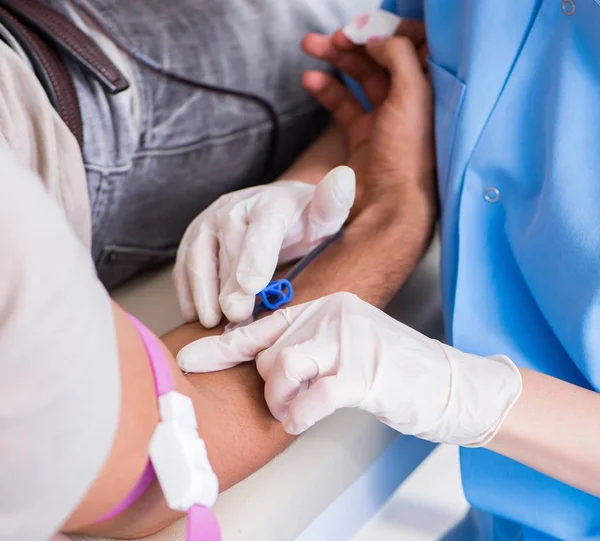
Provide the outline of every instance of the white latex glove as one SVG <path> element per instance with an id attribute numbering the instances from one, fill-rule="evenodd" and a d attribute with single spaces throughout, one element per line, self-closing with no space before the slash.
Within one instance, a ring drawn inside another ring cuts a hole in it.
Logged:
<path id="1" fill-rule="evenodd" d="M 380 420 L 404 434 L 412 434 L 430 441 L 472 446 L 484 446 L 495 436 L 505 417 L 520 395 L 522 387 L 520 372 L 506 356 L 484 358 L 468 354 L 431 339 L 391 318 L 384 313 L 349 293 L 338 293 L 310 303 L 284 309 L 264 319 L 220 337 L 209 337 L 187 346 L 178 356 L 179 366 L 189 372 L 217 370 L 256 357 L 258 371 L 265 381 L 265 397 L 270 410 L 290 434 L 298 434 L 341 407 L 357 407 L 373 414 Z"/>
<path id="2" fill-rule="evenodd" d="M 355 198 L 355 176 L 352 169 L 342 166 L 333 170 L 316 186 L 297 181 L 281 181 L 268 185 L 250 188 L 223 196 L 198 216 L 189 226 L 180 245 L 173 275 L 181 312 L 186 322 L 198 319 L 207 329 L 219 324 L 222 312 L 230 322 L 242 322 L 251 316 L 257 294 L 268 285 L 278 265 L 302 257 L 327 237 L 337 232 L 347 219 Z"/>

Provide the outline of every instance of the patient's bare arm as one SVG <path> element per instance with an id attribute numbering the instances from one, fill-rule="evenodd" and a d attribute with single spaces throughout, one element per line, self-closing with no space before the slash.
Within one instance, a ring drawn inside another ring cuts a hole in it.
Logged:
<path id="1" fill-rule="evenodd" d="M 212 465 L 219 478 L 221 491 L 242 480 L 258 469 L 286 448 L 294 439 L 283 431 L 281 425 L 270 414 L 263 397 L 264 383 L 258 374 L 253 363 L 249 363 L 245 366 L 238 366 L 231 370 L 209 374 L 190 374 L 185 377 L 195 390 L 198 402 L 205 402 L 211 405 L 205 409 L 198 408 L 199 431 L 207 444 Z M 223 333 L 223 326 L 209 330 L 205 329 L 197 323 L 182 326 L 162 337 L 163 342 L 175 356 L 182 347 L 201 337 Z"/>
<path id="2" fill-rule="evenodd" d="M 122 400 L 120 424 L 111 453 L 100 475 L 83 502 L 65 526 L 66 531 L 121 538 L 135 538 L 145 536 L 160 530 L 181 516 L 168 508 L 156 481 L 132 507 L 111 521 L 96 525 L 91 525 L 97 518 L 116 506 L 137 482 L 148 459 L 148 443 L 158 419 L 152 376 L 144 348 L 135 329 L 120 309 L 115 305 L 114 310 L 121 356 L 122 378 Z M 293 440 L 270 414 L 264 402 L 262 381 L 251 363 L 220 373 L 184 376 L 175 363 L 174 356 L 181 347 L 191 341 L 221 331 L 217 329 L 205 330 L 198 324 L 183 325 L 162 338 L 177 390 L 193 398 L 199 425 L 199 432 L 205 441 L 211 463 L 219 479 L 220 489 L 224 490 L 248 476 L 286 448 Z"/>

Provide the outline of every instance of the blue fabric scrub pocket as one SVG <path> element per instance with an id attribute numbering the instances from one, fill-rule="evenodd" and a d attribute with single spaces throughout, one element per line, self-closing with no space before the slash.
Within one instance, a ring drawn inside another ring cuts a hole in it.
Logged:
<path id="1" fill-rule="evenodd" d="M 438 186 L 441 201 L 444 201 L 449 172 L 457 120 L 465 92 L 465 84 L 447 70 L 428 58 L 429 69 L 434 92 L 435 104 L 434 110 L 435 118 L 435 136 Z"/>

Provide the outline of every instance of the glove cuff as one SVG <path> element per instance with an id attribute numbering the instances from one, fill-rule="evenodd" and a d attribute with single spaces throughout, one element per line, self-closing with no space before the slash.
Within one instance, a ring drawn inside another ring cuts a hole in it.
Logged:
<path id="1" fill-rule="evenodd" d="M 507 357 L 503 355 L 484 357 L 467 354 L 456 349 L 438 342 L 450 366 L 451 378 L 449 395 L 447 405 L 436 427 L 418 436 L 431 441 L 440 442 L 468 447 L 481 447 L 487 445 L 495 436 L 501 427 L 506 417 L 522 393 L 522 380 L 520 372 L 514 363 Z"/>
<path id="2" fill-rule="evenodd" d="M 496 397 L 495 403 L 499 408 L 499 414 L 488 430 L 480 436 L 477 440 L 467 444 L 462 445 L 474 448 L 486 446 L 492 441 L 502 426 L 507 416 L 514 406 L 522 394 L 523 387 L 521 374 L 518 368 L 511 359 L 504 355 L 493 355 L 486 359 L 505 366 L 503 371 L 506 376 L 505 385 Z"/>

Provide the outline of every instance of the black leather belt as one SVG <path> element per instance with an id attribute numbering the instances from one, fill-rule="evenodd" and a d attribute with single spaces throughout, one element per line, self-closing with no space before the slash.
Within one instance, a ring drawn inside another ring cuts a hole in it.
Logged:
<path id="1" fill-rule="evenodd" d="M 74 60 L 86 71 L 99 81 L 110 94 L 116 94 L 129 88 L 129 83 L 120 71 L 93 40 L 65 17 L 39 0 L 0 0 L 0 21 L 21 45 L 29 57 L 35 71 L 53 106 L 76 138 L 81 148 L 83 148 L 83 129 L 80 107 L 72 77 L 63 60 L 64 55 Z"/>

